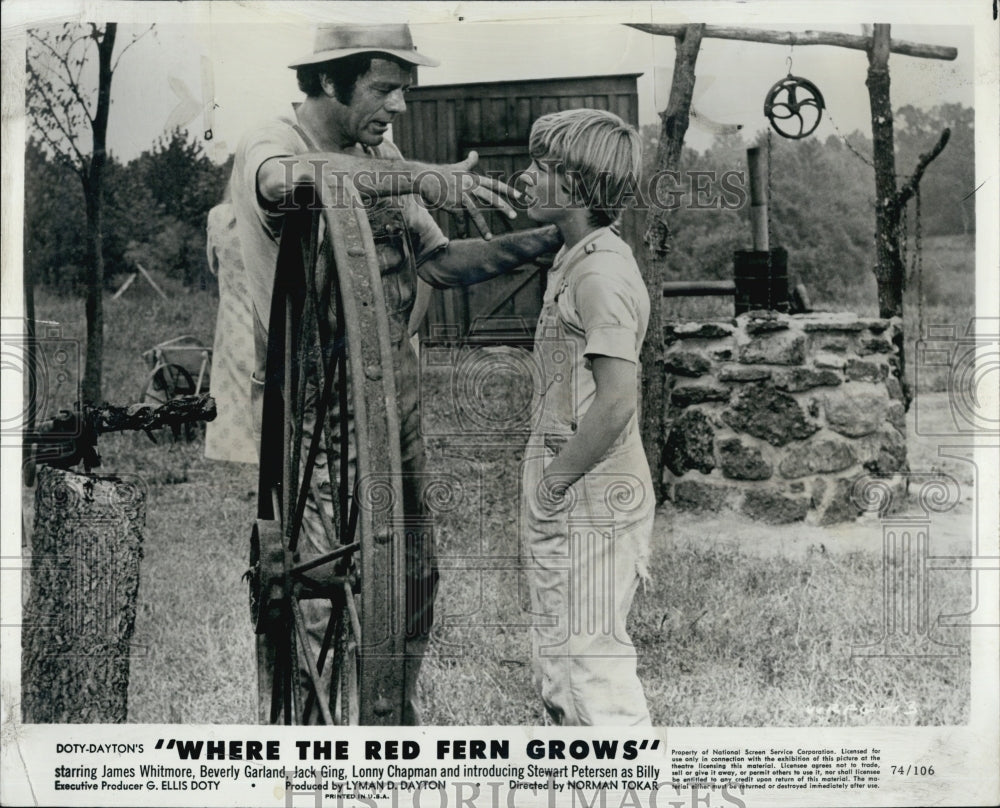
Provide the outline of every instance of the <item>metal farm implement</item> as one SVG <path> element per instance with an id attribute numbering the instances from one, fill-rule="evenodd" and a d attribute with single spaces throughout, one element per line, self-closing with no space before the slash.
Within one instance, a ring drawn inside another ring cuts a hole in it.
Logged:
<path id="1" fill-rule="evenodd" d="M 251 615 L 257 634 L 259 709 L 262 723 L 400 725 L 403 700 L 403 645 L 405 629 L 405 565 L 398 413 L 388 324 L 379 269 L 368 219 L 354 188 L 329 184 L 300 191 L 283 225 L 271 310 L 261 445 L 257 519 L 251 537 L 249 578 Z M 334 513 L 319 513 L 330 551 L 319 555 L 300 551 L 301 526 L 308 496 L 328 484 Z M 331 607 L 318 654 L 308 644 L 303 604 L 319 598 Z M 328 457 L 326 473 L 317 468 L 316 458 L 321 445 Z M 336 205 L 316 205 L 324 200 L 342 200 Z"/>

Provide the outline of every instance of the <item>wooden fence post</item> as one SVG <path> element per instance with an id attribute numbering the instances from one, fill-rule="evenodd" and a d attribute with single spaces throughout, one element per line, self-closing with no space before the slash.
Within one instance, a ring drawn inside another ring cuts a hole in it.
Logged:
<path id="1" fill-rule="evenodd" d="M 37 477 L 34 529 L 31 540 L 30 581 L 22 625 L 22 707 L 24 723 L 118 723 L 126 721 L 130 644 L 135 621 L 145 510 L 145 487 L 138 478 L 128 480 L 82 474 L 41 465 Z"/>

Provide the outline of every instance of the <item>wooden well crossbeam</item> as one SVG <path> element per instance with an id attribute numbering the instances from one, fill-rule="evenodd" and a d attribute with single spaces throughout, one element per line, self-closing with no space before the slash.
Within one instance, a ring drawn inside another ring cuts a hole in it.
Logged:
<path id="1" fill-rule="evenodd" d="M 704 25 L 702 38 L 712 38 L 791 46 L 824 45 L 866 51 L 872 47 L 873 36 L 855 35 L 836 32 L 810 31 L 795 32 Z M 889 39 L 889 52 L 916 57 L 946 60 L 954 60 L 958 54 L 957 48 Z M 638 30 L 656 35 L 683 36 L 688 26 L 681 24 L 653 24 L 635 23 L 628 26 Z"/>

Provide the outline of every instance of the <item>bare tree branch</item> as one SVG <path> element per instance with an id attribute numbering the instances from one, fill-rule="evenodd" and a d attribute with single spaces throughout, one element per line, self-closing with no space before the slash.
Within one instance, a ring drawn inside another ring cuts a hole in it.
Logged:
<path id="1" fill-rule="evenodd" d="M 64 113 L 67 117 L 64 122 L 54 108 L 54 104 L 58 103 L 38 80 L 32 82 L 38 98 L 44 103 L 43 116 L 57 128 L 65 140 L 65 145 L 60 146 L 51 135 L 48 127 L 35 125 L 35 127 L 58 154 L 66 155 L 66 144 L 72 151 L 76 157 L 79 168 L 75 169 L 80 172 L 85 170 L 88 161 L 77 145 L 77 135 L 71 124 L 70 116 L 64 106 Z"/>
<path id="2" fill-rule="evenodd" d="M 896 208 L 901 210 L 915 193 L 925 171 L 929 165 L 942 151 L 948 143 L 951 132 L 950 128 L 945 128 L 933 148 L 920 156 L 918 163 L 913 173 L 897 194 L 895 201 Z"/>
<path id="3" fill-rule="evenodd" d="M 121 59 L 127 51 L 147 34 L 154 30 L 155 26 L 155 22 L 138 35 L 133 35 L 132 39 L 119 53 L 112 66 L 112 71 L 116 70 Z"/>
<path id="4" fill-rule="evenodd" d="M 76 44 L 82 41 L 82 37 L 72 40 L 65 53 L 61 53 L 46 39 L 33 32 L 28 32 L 33 41 L 45 48 L 65 71 L 65 77 L 61 76 L 54 70 L 48 68 L 52 74 L 59 77 L 65 89 L 73 95 L 87 117 L 89 122 L 94 122 L 87 103 L 80 91 L 79 70 L 77 76 L 74 76 L 69 61 L 69 55 Z M 86 60 L 81 58 L 80 71 L 82 71 L 82 65 Z"/>
<path id="5" fill-rule="evenodd" d="M 39 129 L 39 133 L 52 150 L 56 157 L 82 179 L 84 179 L 86 174 L 86 167 L 85 163 L 75 162 L 69 155 L 62 151 L 58 142 L 54 140 L 46 129 Z M 86 159 L 77 151 L 78 158 L 81 162 Z"/>
<path id="6" fill-rule="evenodd" d="M 74 41 L 71 48 L 79 44 L 83 47 L 85 55 L 77 60 L 77 70 L 71 77 L 71 86 L 82 86 L 82 78 L 84 68 L 87 62 L 85 37 L 80 36 Z M 67 59 L 69 58 L 67 53 Z"/>

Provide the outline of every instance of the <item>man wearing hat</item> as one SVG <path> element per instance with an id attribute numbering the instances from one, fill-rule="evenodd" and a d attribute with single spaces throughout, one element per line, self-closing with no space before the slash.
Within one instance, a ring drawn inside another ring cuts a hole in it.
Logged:
<path id="1" fill-rule="evenodd" d="M 555 228 L 541 228 L 492 238 L 474 202 L 478 200 L 515 215 L 503 195 L 513 193 L 502 183 L 470 173 L 476 154 L 455 165 L 433 167 L 405 160 L 384 135 L 397 115 L 405 111 L 405 95 L 414 65 L 434 66 L 438 63 L 416 51 L 407 25 L 330 25 L 319 25 L 313 53 L 291 64 L 306 98 L 285 117 L 270 122 L 248 134 L 238 148 L 233 169 L 233 195 L 238 232 L 254 308 L 256 366 L 250 389 L 255 400 L 262 398 L 267 339 L 267 323 L 283 214 L 281 208 L 297 186 L 314 183 L 318 158 L 322 158 L 322 169 L 344 173 L 363 171 L 373 193 L 367 209 L 378 256 L 393 346 L 404 479 L 404 512 L 411 518 L 420 516 L 423 500 L 420 480 L 424 465 L 424 448 L 419 432 L 417 361 L 408 337 L 418 324 L 410 322 L 417 291 L 417 277 L 436 287 L 473 284 L 499 275 L 556 249 L 561 242 Z M 415 685 L 430 629 L 438 574 L 431 537 L 420 529 L 406 531 L 407 629 L 403 724 L 419 724 Z M 466 207 L 486 238 L 450 242 L 421 203 L 418 196 L 449 207 Z M 300 534 L 300 547 L 305 553 L 330 551 L 318 509 L 333 510 L 329 486 L 307 503 Z M 319 650 L 331 606 L 310 599 L 302 603 L 315 652 Z M 315 479 L 322 481 L 326 462 L 340 462 L 322 452 L 316 464 Z M 303 433 L 312 433 L 307 416 Z M 254 428 L 259 436 L 259 407 Z"/>

